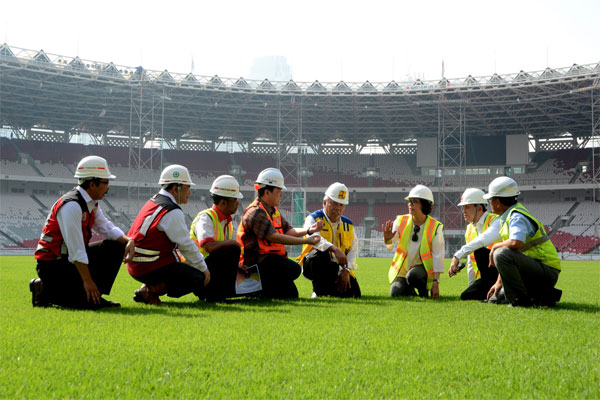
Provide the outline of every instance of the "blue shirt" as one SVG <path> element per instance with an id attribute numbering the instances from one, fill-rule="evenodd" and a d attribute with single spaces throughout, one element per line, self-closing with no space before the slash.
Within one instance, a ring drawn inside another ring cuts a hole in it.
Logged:
<path id="1" fill-rule="evenodd" d="M 537 229 L 531 222 L 528 217 L 525 216 L 517 211 L 512 214 L 512 217 L 509 222 L 509 240 L 517 240 L 521 242 L 525 243 L 527 237 L 532 237 L 536 234 Z M 500 218 L 501 222 L 501 225 L 504 224 L 509 213 L 515 206 L 514 204 L 504 212 Z"/>

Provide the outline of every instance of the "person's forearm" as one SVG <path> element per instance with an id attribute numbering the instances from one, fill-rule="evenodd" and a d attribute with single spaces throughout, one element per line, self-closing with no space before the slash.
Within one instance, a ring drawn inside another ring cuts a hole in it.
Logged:
<path id="1" fill-rule="evenodd" d="M 235 240 L 231 239 L 232 240 L 218 241 L 210 241 L 206 242 L 201 246 L 209 253 L 211 253 L 219 250 L 224 247 L 226 247 L 231 246 L 239 243 Z"/>
<path id="2" fill-rule="evenodd" d="M 309 235 L 310 227 L 306 228 L 292 228 L 285 232 L 285 235 L 296 237 L 301 237 L 307 235 Z M 310 234 L 311 234 L 315 232 L 310 232 Z"/>
<path id="3" fill-rule="evenodd" d="M 74 261 L 74 263 L 84 283 L 92 281 L 91 275 L 89 271 L 88 264 L 83 263 L 78 261 Z"/>
<path id="4" fill-rule="evenodd" d="M 266 239 L 271 242 L 278 243 L 286 245 L 297 245 L 306 243 L 305 239 L 301 237 L 297 237 L 286 234 L 281 234 L 275 233 L 270 235 L 266 238 Z"/>

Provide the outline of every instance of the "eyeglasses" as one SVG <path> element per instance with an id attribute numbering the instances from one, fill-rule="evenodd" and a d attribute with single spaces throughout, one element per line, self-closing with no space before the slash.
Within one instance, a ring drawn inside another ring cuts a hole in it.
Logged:
<path id="1" fill-rule="evenodd" d="M 411 239 L 412 239 L 413 242 L 417 242 L 418 240 L 418 235 L 417 235 L 420 230 L 420 226 L 415 226 L 414 228 L 414 232 Z"/>
<path id="2" fill-rule="evenodd" d="M 109 184 L 109 180 L 104 180 L 106 181 L 99 181 L 98 184 L 102 184 L 107 185 Z"/>

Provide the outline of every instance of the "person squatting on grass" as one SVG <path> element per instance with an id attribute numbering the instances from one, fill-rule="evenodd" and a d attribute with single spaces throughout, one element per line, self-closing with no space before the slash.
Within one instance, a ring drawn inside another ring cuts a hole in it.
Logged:
<path id="1" fill-rule="evenodd" d="M 223 175 L 216 178 L 212 184 L 210 193 L 214 203 L 212 207 L 198 213 L 190 228 L 190 236 L 197 245 L 205 260 L 211 275 L 211 280 L 206 289 L 206 298 L 210 301 L 218 301 L 231 297 L 235 297 L 235 284 L 238 268 L 245 268 L 239 266 L 241 246 L 233 237 L 232 215 L 236 213 L 239 206 L 239 199 L 243 198 L 238 181 L 232 176 L 228 175 Z"/>
<path id="2" fill-rule="evenodd" d="M 79 162 L 74 177 L 78 179 L 79 185 L 66 193 L 53 204 L 44 226 L 34 256 L 37 261 L 37 272 L 40 279 L 33 279 L 30 283 L 33 307 L 53 305 L 68 307 L 90 309 L 119 306 L 121 304 L 103 299 L 102 294 L 109 295 L 123 259 L 128 262 L 133 255 L 134 242 L 130 239 L 104 215 L 98 203 L 109 190 L 109 181 L 116 178 L 110 173 L 106 160 L 97 156 L 87 156 Z M 108 238 L 91 244 L 92 230 Z"/>
<path id="3" fill-rule="evenodd" d="M 323 199 L 323 208 L 314 212 L 306 217 L 304 227 L 307 231 L 316 223 L 321 221 L 323 226 L 319 234 L 313 233 L 321 240 L 315 245 L 305 244 L 300 255 L 297 259 L 303 268 L 303 275 L 313 283 L 313 297 L 327 296 L 342 297 L 361 297 L 361 291 L 354 272 L 357 266 L 356 261 L 358 250 L 358 240 L 354 231 L 353 221 L 343 215 L 345 207 L 349 202 L 349 191 L 345 184 L 337 182 L 329 186 Z"/>
<path id="4" fill-rule="evenodd" d="M 432 191 L 427 186 L 417 185 L 409 193 L 405 199 L 408 203 L 409 214 L 398 215 L 394 222 L 388 220 L 382 227 L 386 248 L 392 251 L 397 240 L 398 244 L 387 276 L 391 285 L 390 296 L 415 296 L 415 288 L 421 297 L 428 297 L 429 291 L 434 299 L 439 298 L 439 275 L 444 272 L 444 247 L 443 224 L 430 216 L 434 202 Z"/>
<path id="5" fill-rule="evenodd" d="M 194 184 L 186 167 L 174 164 L 166 167 L 161 173 L 159 183 L 163 187 L 142 208 L 131 226 L 129 234 L 135 241 L 135 255 L 131 261 L 127 263 L 127 270 L 133 278 L 143 283 L 140 289 L 135 291 L 134 301 L 157 305 L 161 303 L 160 296 L 165 295 L 177 298 L 192 292 L 200 298 L 204 298 L 204 289 L 209 282 L 211 277 L 203 256 L 189 235 L 189 230 L 185 222 L 184 214 L 179 205 L 187 203 L 190 195 L 190 187 Z M 179 252 L 185 257 L 186 263 L 182 262 Z"/>
<path id="6" fill-rule="evenodd" d="M 267 168 L 259 173 L 254 187 L 257 191 L 257 198 L 245 209 L 237 234 L 237 240 L 242 247 L 240 261 L 241 265 L 251 266 L 257 263 L 262 285 L 262 296 L 268 298 L 298 298 L 298 290 L 293 281 L 301 274 L 301 267 L 295 262 L 289 259 L 284 245 L 317 244 L 320 239 L 317 235 L 305 237 L 321 230 L 322 222 L 318 222 L 307 229 L 295 229 L 281 215 L 277 208 L 285 189 L 283 176 L 279 170 L 274 168 Z"/>
<path id="7" fill-rule="evenodd" d="M 467 259 L 468 281 L 468 286 L 461 294 L 461 300 L 486 300 L 489 290 L 496 281 L 498 273 L 496 268 L 489 266 L 489 255 L 492 245 L 500 240 L 500 225 L 499 216 L 486 210 L 486 203 L 483 190 L 475 188 L 468 188 L 462 195 L 458 206 L 462 207 L 462 213 L 467 226 L 465 233 L 466 244 L 459 249 L 453 256 L 449 270 L 450 278 L 460 271 L 458 263 Z"/>
<path id="8" fill-rule="evenodd" d="M 530 212 L 518 201 L 519 189 L 516 182 L 511 178 L 502 176 L 495 179 L 489 184 L 488 193 L 483 197 L 488 200 L 493 213 L 500 215 L 500 236 L 502 241 L 493 245 L 490 252 L 489 261 L 490 265 L 497 267 L 499 274 L 497 281 L 488 292 L 488 298 L 498 293 L 500 289 L 504 288 L 506 299 L 512 306 L 530 306 L 535 305 L 552 307 L 559 301 L 562 293 L 559 289 L 554 288 L 561 270 L 560 259 L 556 249 L 550 240 L 542 223 L 532 216 Z"/>

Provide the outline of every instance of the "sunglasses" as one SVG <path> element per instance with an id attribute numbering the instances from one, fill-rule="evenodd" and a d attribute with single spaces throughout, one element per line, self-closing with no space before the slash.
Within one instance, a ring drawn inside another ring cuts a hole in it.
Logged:
<path id="1" fill-rule="evenodd" d="M 417 242 L 418 240 L 418 235 L 417 235 L 420 230 L 420 226 L 415 226 L 414 228 L 414 232 L 411 239 L 412 239 L 413 242 Z"/>

